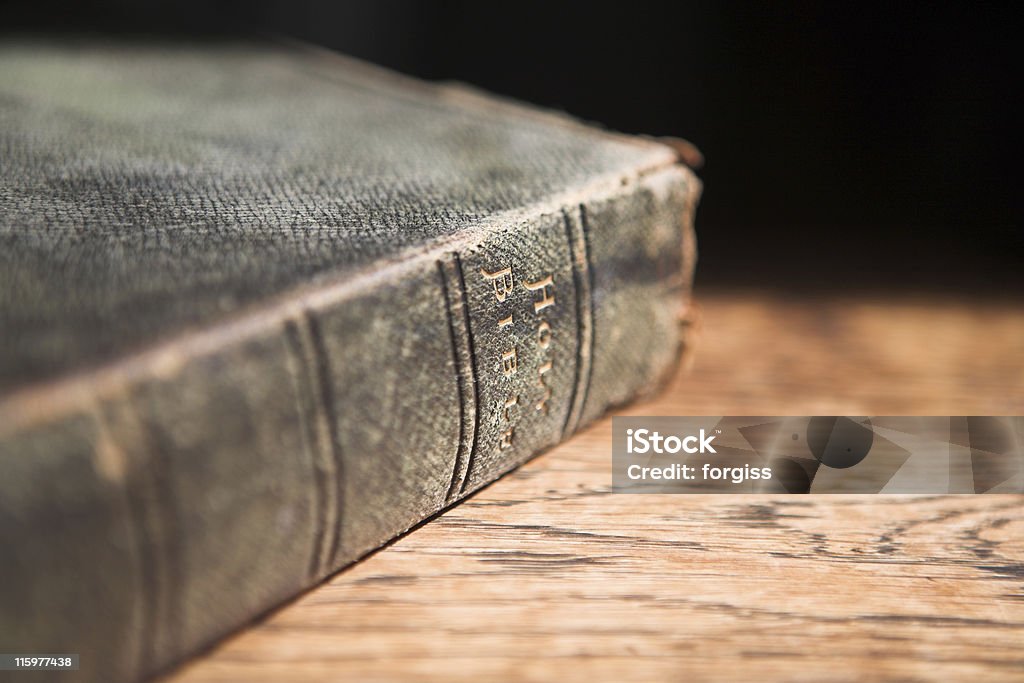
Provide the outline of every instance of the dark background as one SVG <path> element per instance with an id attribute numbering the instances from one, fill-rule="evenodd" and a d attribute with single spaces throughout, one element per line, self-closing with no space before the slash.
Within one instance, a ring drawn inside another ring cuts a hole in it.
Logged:
<path id="1" fill-rule="evenodd" d="M 326 0 L 181 1 L 87 0 L 62 4 L 15 2 L 4 10 L 8 30 L 163 34 L 191 40 L 235 33 L 272 32 L 311 41 L 427 79 L 459 79 L 499 93 L 562 110 L 620 131 L 686 137 L 705 152 L 705 194 L 698 216 L 701 286 L 749 285 L 789 289 L 875 289 L 885 292 L 922 290 L 1017 295 L 1024 292 L 1024 230 L 1017 146 L 1018 112 L 1010 105 L 1021 89 L 1021 74 L 1011 66 L 1022 27 L 1011 8 L 861 2 L 837 9 L 826 2 L 767 8 L 755 3 L 503 4 L 487 2 L 330 2 Z"/>

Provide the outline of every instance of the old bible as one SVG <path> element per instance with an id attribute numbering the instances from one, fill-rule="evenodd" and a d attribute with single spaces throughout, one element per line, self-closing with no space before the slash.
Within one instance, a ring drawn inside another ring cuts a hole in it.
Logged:
<path id="1" fill-rule="evenodd" d="M 695 258 L 692 219 L 701 184 L 670 145 L 613 133 L 455 84 L 420 82 L 312 48 L 247 42 L 183 45 L 9 40 L 0 47 L 0 645 L 5 652 L 80 653 L 80 671 L 63 674 L 76 681 L 132 681 L 155 674 L 343 567 L 565 438 L 612 407 L 659 386 L 679 358 Z"/>

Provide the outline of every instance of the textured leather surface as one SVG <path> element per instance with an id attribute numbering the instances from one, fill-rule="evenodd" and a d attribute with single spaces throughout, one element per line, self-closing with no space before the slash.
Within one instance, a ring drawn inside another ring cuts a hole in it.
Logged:
<path id="1" fill-rule="evenodd" d="M 333 56 L 263 46 L 63 47 L 9 44 L 0 47 L 0 179 L 4 207 L 0 219 L 0 390 L 118 357 L 191 326 L 203 325 L 317 276 L 349 272 L 528 205 L 548 200 L 599 175 L 665 162 L 666 148 L 586 133 L 510 107 L 467 106 L 457 92 L 427 87 L 402 87 L 398 80 L 347 69 Z"/>
<path id="2" fill-rule="evenodd" d="M 36 45 L 0 49 L 0 134 L 4 212 L 0 216 L 0 372 L 0 546 L 0 640 L 10 652 L 79 652 L 82 668 L 67 680 L 131 681 L 164 669 L 555 444 L 615 404 L 654 388 L 677 358 L 694 262 L 692 218 L 700 183 L 663 145 L 614 135 L 453 86 L 429 86 L 316 52 L 256 46 L 145 48 Z"/>

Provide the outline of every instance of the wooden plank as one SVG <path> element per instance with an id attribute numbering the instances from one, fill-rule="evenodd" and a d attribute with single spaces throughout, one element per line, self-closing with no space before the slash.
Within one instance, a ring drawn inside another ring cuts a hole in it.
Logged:
<path id="1" fill-rule="evenodd" d="M 610 494 L 610 420 L 606 419 L 217 647 L 170 677 L 176 683 L 225 681 L 422 680 L 440 681 L 681 679 L 720 680 L 1024 680 L 1024 496 L 639 496 Z M 806 301 L 733 292 L 706 295 L 702 341 L 692 372 L 657 399 L 628 409 L 627 414 L 1021 414 L 1024 410 L 1024 310 L 1019 304 L 969 301 L 831 299 Z"/>

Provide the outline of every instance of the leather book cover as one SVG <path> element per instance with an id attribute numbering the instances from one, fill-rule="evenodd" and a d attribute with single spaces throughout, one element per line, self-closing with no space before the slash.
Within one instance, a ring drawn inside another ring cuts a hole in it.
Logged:
<path id="1" fill-rule="evenodd" d="M 80 652 L 80 671 L 60 674 L 76 681 L 130 681 L 154 675 L 307 588 L 568 436 L 606 411 L 660 385 L 679 357 L 696 253 L 691 223 L 701 184 L 669 145 L 621 135 L 455 85 L 422 83 L 314 49 L 254 43 L 199 45 L 22 41 L 0 45 L 0 560 L 0 639 L 10 651 Z"/>

